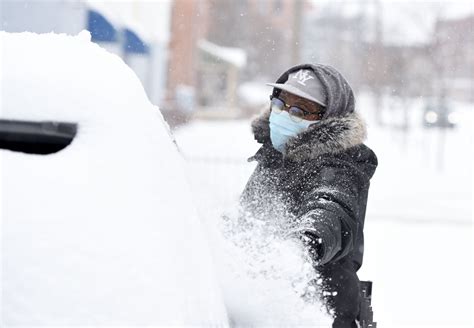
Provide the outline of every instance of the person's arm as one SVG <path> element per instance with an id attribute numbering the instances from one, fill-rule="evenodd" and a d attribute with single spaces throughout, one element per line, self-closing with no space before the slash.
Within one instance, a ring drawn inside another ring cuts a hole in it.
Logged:
<path id="1" fill-rule="evenodd" d="M 308 180 L 309 182 L 304 191 L 302 206 L 299 213 L 298 226 L 295 232 L 311 250 L 312 254 L 319 264 L 324 264 L 341 258 L 352 252 L 360 223 L 360 208 L 362 203 L 365 208 L 366 200 L 366 192 L 362 191 L 367 188 L 370 179 L 357 167 L 357 163 L 334 156 L 329 155 L 320 161 L 321 168 Z"/>

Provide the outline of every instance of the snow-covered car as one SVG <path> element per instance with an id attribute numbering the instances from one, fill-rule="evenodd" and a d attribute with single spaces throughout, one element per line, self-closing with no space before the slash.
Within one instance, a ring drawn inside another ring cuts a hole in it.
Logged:
<path id="1" fill-rule="evenodd" d="M 0 113 L 1 253 L 1 326 L 106 326 L 228 326 L 227 314 L 214 271 L 212 258 L 203 229 L 192 204 L 192 196 L 183 173 L 183 161 L 160 113 L 148 100 L 138 79 L 120 58 L 91 43 L 89 33 L 83 32 L 76 37 L 54 34 L 10 33 L 0 32 L 2 55 L 1 79 L 2 97 Z"/>

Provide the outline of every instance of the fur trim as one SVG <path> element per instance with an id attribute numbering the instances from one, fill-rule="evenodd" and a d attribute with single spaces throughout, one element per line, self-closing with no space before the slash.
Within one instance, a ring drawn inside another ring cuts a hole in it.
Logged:
<path id="1" fill-rule="evenodd" d="M 259 143 L 264 143 L 270 141 L 270 132 L 269 123 L 270 111 L 271 110 L 267 109 L 266 110 L 262 112 L 259 116 L 254 119 L 251 124 L 252 131 L 254 135 L 255 140 Z"/>
<path id="2" fill-rule="evenodd" d="M 365 122 L 355 111 L 344 116 L 324 119 L 312 125 L 306 130 L 295 137 L 290 139 L 286 146 L 285 157 L 298 162 L 315 158 L 323 154 L 335 154 L 363 143 L 367 134 Z M 267 110 L 252 122 L 252 129 L 256 140 L 260 143 L 270 142 L 270 134 L 269 121 L 270 111 Z"/>

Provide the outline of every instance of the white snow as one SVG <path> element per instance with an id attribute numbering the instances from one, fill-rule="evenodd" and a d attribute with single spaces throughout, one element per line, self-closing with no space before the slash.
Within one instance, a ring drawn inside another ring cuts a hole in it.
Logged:
<path id="1" fill-rule="evenodd" d="M 11 34 L 0 32 L 2 55 L 1 78 L 2 89 L 1 118 L 36 121 L 51 120 L 78 123 L 78 134 L 70 146 L 53 155 L 34 155 L 1 150 L 1 261 L 1 326 L 50 326 L 55 325 L 120 326 L 227 326 L 228 320 L 209 247 L 193 204 L 192 195 L 183 174 L 183 161 L 157 108 L 150 104 L 138 79 L 122 60 L 89 41 L 90 37 L 86 32 L 77 37 L 51 34 L 38 35 L 31 33 Z"/>
<path id="2" fill-rule="evenodd" d="M 316 294 L 318 290 L 310 287 L 309 281 L 320 278 L 314 271 L 310 262 L 306 257 L 299 241 L 293 241 L 285 236 L 286 231 L 282 231 L 272 222 L 262 221 L 251 218 L 244 221 L 235 219 L 234 214 L 227 212 L 224 222 L 220 222 L 221 230 L 226 238 L 214 239 L 213 245 L 220 245 L 214 248 L 219 272 L 219 277 L 224 291 L 225 301 L 231 321 L 235 326 L 244 327 L 254 326 L 258 327 L 281 326 L 287 327 L 304 326 L 330 327 L 331 320 L 318 299 L 312 299 L 312 303 L 305 303 L 303 295 Z M 212 213 L 208 212 L 206 218 L 209 225 L 215 226 L 215 222 L 211 221 Z M 222 220 L 221 216 L 215 215 L 216 220 Z M 215 232 L 213 236 L 221 236 Z"/>

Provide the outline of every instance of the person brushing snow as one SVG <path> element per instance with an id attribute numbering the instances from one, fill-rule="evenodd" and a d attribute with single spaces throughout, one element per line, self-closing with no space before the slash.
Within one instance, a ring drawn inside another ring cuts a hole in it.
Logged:
<path id="1" fill-rule="evenodd" d="M 363 230 L 370 180 L 377 168 L 377 158 L 373 151 L 364 144 L 366 129 L 364 122 L 355 110 L 355 100 L 350 85 L 337 70 L 327 65 L 302 64 L 291 68 L 282 74 L 275 83 L 267 84 L 273 87 L 270 108 L 252 122 L 252 128 L 256 141 L 263 145 L 251 159 L 258 163 L 241 196 L 241 204 L 246 212 L 256 216 L 271 219 L 283 215 L 291 218 L 292 224 L 289 234 L 298 237 L 308 249 L 323 280 L 324 297 L 334 314 L 333 327 L 357 327 L 360 299 L 360 284 L 357 273 L 362 264 L 364 245 Z"/>

